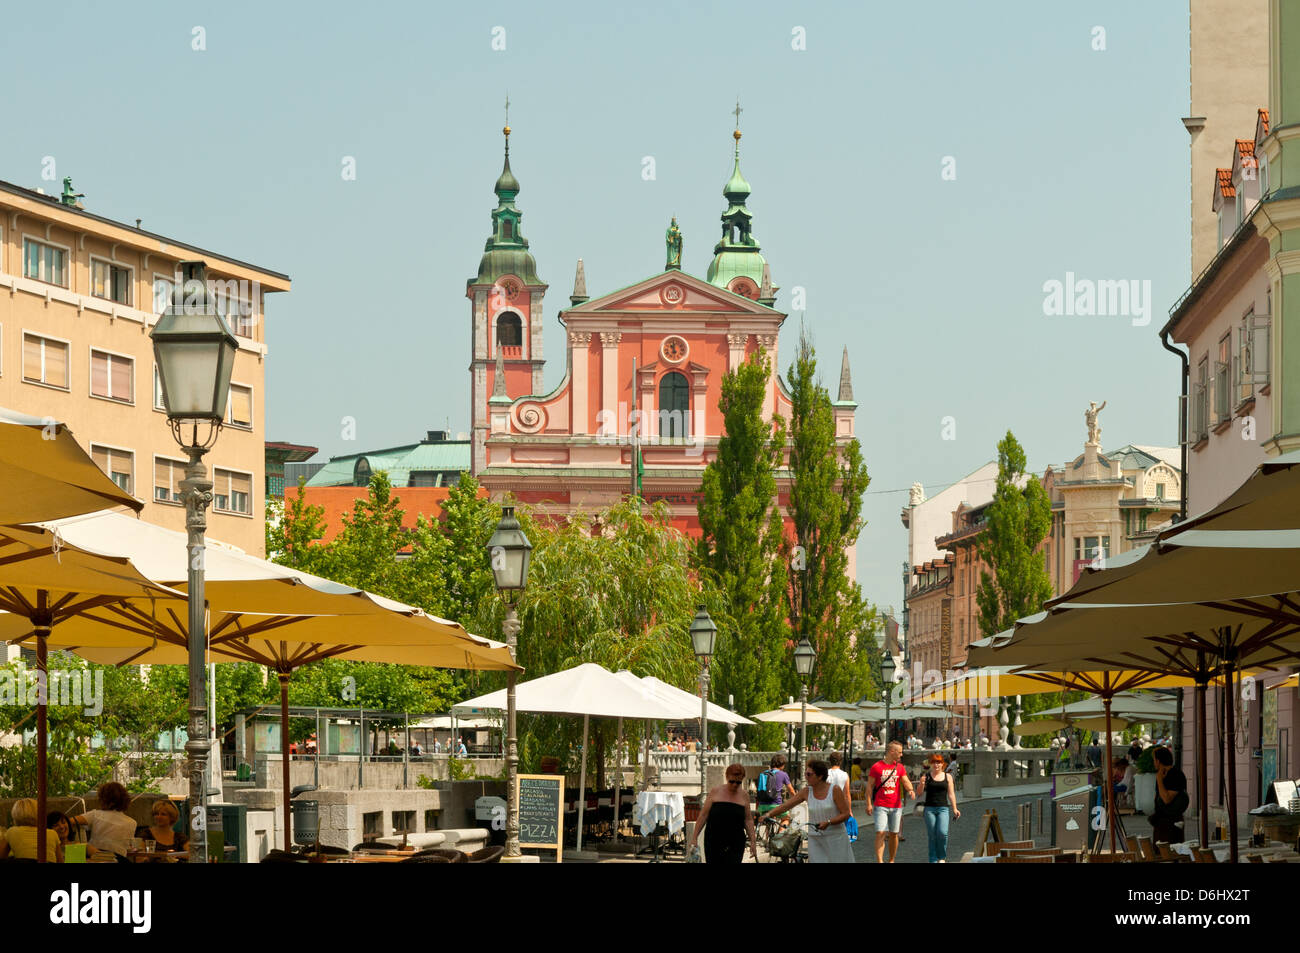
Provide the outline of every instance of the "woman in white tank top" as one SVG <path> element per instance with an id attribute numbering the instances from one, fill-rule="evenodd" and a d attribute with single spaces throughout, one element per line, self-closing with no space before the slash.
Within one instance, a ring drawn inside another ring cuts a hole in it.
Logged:
<path id="1" fill-rule="evenodd" d="M 810 826 L 808 837 L 809 863 L 855 863 L 844 823 L 851 815 L 848 796 L 842 788 L 828 782 L 828 765 L 822 761 L 810 761 L 805 772 L 807 785 L 793 797 L 787 799 L 760 819 L 787 811 L 800 803 L 807 802 Z"/>

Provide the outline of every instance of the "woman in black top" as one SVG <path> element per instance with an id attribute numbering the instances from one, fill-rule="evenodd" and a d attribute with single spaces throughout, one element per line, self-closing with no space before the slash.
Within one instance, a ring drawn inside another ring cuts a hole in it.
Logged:
<path id="1" fill-rule="evenodd" d="M 757 862 L 755 829 L 748 793 L 744 786 L 745 770 L 741 764 L 730 764 L 726 772 L 726 783 L 710 791 L 688 845 L 688 854 L 695 846 L 700 830 L 704 829 L 705 860 L 709 863 L 738 864 L 743 861 L 745 843 L 748 839 L 753 859 Z"/>
<path id="2" fill-rule="evenodd" d="M 956 805 L 954 785 L 952 775 L 945 771 L 945 760 L 942 754 L 934 753 L 928 758 L 928 769 L 921 777 L 921 789 L 917 796 L 924 798 L 924 816 L 929 842 L 929 863 L 946 863 L 947 844 L 950 816 L 954 819 L 960 818 L 960 812 Z"/>
<path id="3" fill-rule="evenodd" d="M 1189 805 L 1186 777 L 1182 771 L 1173 765 L 1173 754 L 1168 748 L 1160 747 L 1153 752 L 1156 768 L 1157 791 L 1154 807 L 1149 818 L 1152 828 L 1153 842 L 1182 843 L 1183 833 L 1176 825 L 1183 820 L 1183 816 Z"/>

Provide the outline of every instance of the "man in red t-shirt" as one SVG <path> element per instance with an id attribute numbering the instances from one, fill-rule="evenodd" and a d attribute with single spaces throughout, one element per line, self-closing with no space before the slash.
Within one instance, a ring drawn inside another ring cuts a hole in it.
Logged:
<path id="1" fill-rule="evenodd" d="M 901 762 L 902 744 L 892 740 L 887 747 L 885 760 L 877 762 L 870 768 L 867 801 L 867 808 L 874 818 L 876 834 L 875 849 L 878 863 L 884 863 L 883 850 L 887 837 L 890 846 L 888 863 L 894 863 L 898 846 L 904 795 L 915 798 L 914 788 Z"/>

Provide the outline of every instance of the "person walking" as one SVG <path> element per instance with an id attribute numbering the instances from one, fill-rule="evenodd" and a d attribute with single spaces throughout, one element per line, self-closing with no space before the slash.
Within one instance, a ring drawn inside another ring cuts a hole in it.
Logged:
<path id="1" fill-rule="evenodd" d="M 959 819 L 961 815 L 956 803 L 953 776 L 945 770 L 946 766 L 943 756 L 935 752 L 928 760 L 928 770 L 921 776 L 918 797 L 924 798 L 924 817 L 928 838 L 930 863 L 946 863 L 950 819 Z"/>
<path id="2" fill-rule="evenodd" d="M 829 766 L 822 760 L 809 761 L 805 774 L 806 784 L 802 790 L 762 816 L 759 820 L 765 820 L 774 815 L 788 811 L 800 803 L 807 802 L 810 827 L 808 841 L 809 863 L 855 863 L 844 824 L 851 815 L 847 792 L 828 780 Z"/>
<path id="3" fill-rule="evenodd" d="M 889 863 L 894 863 L 898 846 L 904 795 L 915 798 L 914 789 L 901 762 L 903 747 L 899 741 L 891 741 L 887 747 L 885 759 L 876 763 L 870 770 L 867 798 L 867 809 L 874 819 L 876 833 L 875 848 L 878 863 L 883 863 L 884 846 L 887 840 L 889 844 Z"/>
<path id="4" fill-rule="evenodd" d="M 757 863 L 757 837 L 748 794 L 744 786 L 745 770 L 742 764 L 734 763 L 726 767 L 726 783 L 710 790 L 688 844 L 688 855 L 694 850 L 699 832 L 703 828 L 705 859 L 706 863 L 739 864 L 743 862 L 745 844 L 748 839 L 752 858 Z"/>

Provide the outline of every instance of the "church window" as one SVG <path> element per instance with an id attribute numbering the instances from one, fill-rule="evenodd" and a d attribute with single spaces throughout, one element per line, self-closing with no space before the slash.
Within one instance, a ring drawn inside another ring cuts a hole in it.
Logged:
<path id="1" fill-rule="evenodd" d="M 518 347 L 522 345 L 522 323 L 519 315 L 512 312 L 505 312 L 498 316 L 497 323 L 497 342 L 499 346 L 508 347 Z"/>
<path id="2" fill-rule="evenodd" d="M 354 467 L 354 478 L 353 485 L 359 487 L 365 487 L 369 486 L 372 473 L 371 467 L 365 458 L 359 458 Z"/>
<path id="3" fill-rule="evenodd" d="M 659 434 L 661 438 L 686 438 L 689 434 L 689 390 L 686 376 L 676 372 L 670 372 L 661 378 L 659 389 Z"/>
<path id="4" fill-rule="evenodd" d="M 513 239 L 513 221 L 508 218 L 502 219 L 502 232 L 503 240 L 509 241 Z"/>

